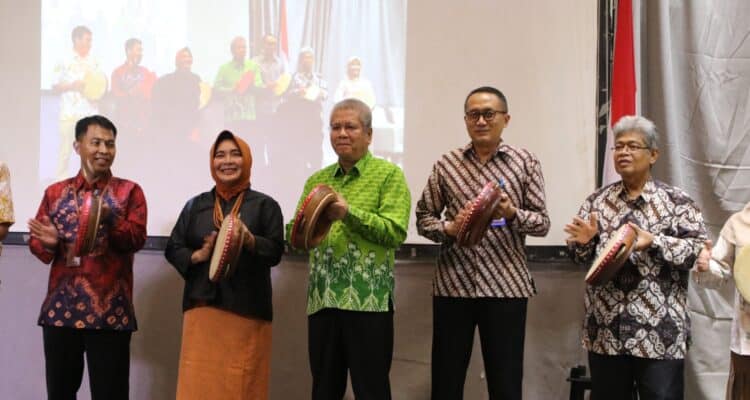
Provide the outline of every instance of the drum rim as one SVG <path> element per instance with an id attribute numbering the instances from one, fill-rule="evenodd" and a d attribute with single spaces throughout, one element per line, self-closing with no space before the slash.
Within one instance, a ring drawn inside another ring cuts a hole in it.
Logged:
<path id="1" fill-rule="evenodd" d="M 221 247 L 219 259 L 216 262 L 216 267 L 212 274 L 213 259 L 217 253 L 216 241 L 215 243 L 211 258 L 209 261 L 209 279 L 213 282 L 217 282 L 225 275 L 226 264 L 228 264 L 227 256 L 232 244 L 232 237 L 224 238 L 223 243 L 220 243 Z M 224 223 L 227 223 L 226 231 L 226 235 L 234 234 L 235 215 L 229 214 L 222 223 L 222 227 L 220 231 L 224 228 Z M 218 234 L 216 239 L 218 242 Z"/>
<path id="2" fill-rule="evenodd" d="M 322 212 L 327 208 L 327 206 L 335 202 L 336 196 L 334 192 L 329 193 L 325 194 L 318 204 L 318 206 L 313 210 L 313 214 L 309 220 L 318 222 L 321 217 Z M 316 242 L 312 236 L 314 231 L 313 226 L 309 225 L 305 228 L 304 241 L 304 245 L 306 250 L 316 247 L 326 235 L 322 235 L 321 239 Z"/>
<path id="3" fill-rule="evenodd" d="M 456 236 L 457 243 L 462 246 L 472 246 L 478 244 L 484 235 L 479 233 L 475 238 L 472 237 L 470 227 L 486 212 L 493 212 L 499 203 L 500 197 L 500 187 L 495 181 L 489 181 L 483 187 L 479 194 L 473 199 L 470 213 L 463 221 Z M 480 203 L 484 197 L 489 199 L 481 210 L 478 209 L 483 206 Z M 491 215 L 487 222 L 487 226 L 491 222 Z M 486 231 L 486 227 L 484 227 L 483 232 Z"/>
<path id="4" fill-rule="evenodd" d="M 306 208 L 312 200 L 315 194 L 320 190 L 322 185 L 316 185 L 304 199 L 302 204 L 298 210 L 290 233 L 290 243 L 293 247 L 298 248 L 302 248 L 298 244 L 299 239 L 297 231 L 302 231 L 303 227 L 304 220 L 305 214 L 304 212 Z M 303 241 L 302 245 L 304 245 L 304 237 L 302 241 Z M 299 234 L 304 234 L 304 232 L 300 232 Z"/>
<path id="5" fill-rule="evenodd" d="M 84 244 L 86 244 L 86 250 L 87 254 L 93 252 L 96 241 L 96 238 L 98 234 L 99 226 L 101 219 L 103 200 L 101 196 L 92 196 L 92 206 L 95 207 L 95 211 L 93 219 L 93 227 L 91 226 L 88 227 L 87 234 L 84 238 Z M 90 213 L 89 218 L 89 225 L 91 225 L 91 221 L 92 217 Z"/>
<path id="6" fill-rule="evenodd" d="M 593 261 L 585 277 L 585 282 L 593 286 L 602 285 L 612 279 L 600 279 L 602 270 L 624 254 L 630 255 L 637 241 L 637 232 L 627 222 L 619 227 L 613 232 L 615 236 L 611 236 L 604 248 L 610 246 L 610 241 L 614 240 L 610 249 L 604 254 L 600 253 Z M 626 255 L 620 263 L 613 268 L 612 276 L 617 273 L 627 259 Z"/>
<path id="7" fill-rule="evenodd" d="M 84 256 L 93 252 L 96 241 L 96 237 L 98 234 L 98 230 L 101 219 L 102 202 L 103 202 L 102 196 L 96 196 L 89 192 L 83 195 L 83 203 L 79 210 L 78 221 L 78 230 L 76 234 L 74 253 L 78 256 Z"/>
<path id="8" fill-rule="evenodd" d="M 303 202 L 298 211 L 290 233 L 290 245 L 295 248 L 307 250 L 313 247 L 309 247 L 311 233 L 312 229 L 308 229 L 311 221 L 317 221 L 324 206 L 333 202 L 329 200 L 331 195 L 335 196 L 335 191 L 330 185 L 322 183 L 315 186 L 306 197 Z M 307 213 L 311 201 L 323 190 L 329 191 L 320 200 L 312 215 L 308 218 Z"/>

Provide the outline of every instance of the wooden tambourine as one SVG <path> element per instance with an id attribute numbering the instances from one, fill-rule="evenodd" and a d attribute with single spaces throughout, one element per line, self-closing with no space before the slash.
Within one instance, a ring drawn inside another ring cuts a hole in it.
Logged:
<path id="1" fill-rule="evenodd" d="M 321 93 L 321 89 L 320 86 L 313 84 L 305 89 L 304 91 L 303 98 L 309 101 L 317 101 Z"/>
<path id="2" fill-rule="evenodd" d="M 102 98 L 107 89 L 108 83 L 106 75 L 100 71 L 90 71 L 85 74 L 83 79 L 84 85 L 82 95 L 90 101 L 97 101 Z"/>
<path id="3" fill-rule="evenodd" d="M 331 204 L 336 201 L 337 196 L 333 188 L 324 184 L 315 186 L 305 199 L 298 211 L 291 230 L 290 239 L 290 243 L 292 247 L 305 250 L 309 250 L 319 245 L 328 233 L 333 222 L 324 215 L 324 210 Z"/>
<path id="4" fill-rule="evenodd" d="M 250 87 L 255 85 L 255 71 L 250 70 L 245 72 L 237 83 L 235 87 L 235 91 L 239 94 L 245 94 Z"/>
<path id="5" fill-rule="evenodd" d="M 74 254 L 80 257 L 92 253 L 96 244 L 96 239 L 102 219 L 102 207 L 103 201 L 102 196 L 88 191 L 83 197 L 82 205 L 80 206 L 78 216 L 78 230 L 74 247 Z"/>
<path id="6" fill-rule="evenodd" d="M 473 246 L 479 243 L 485 234 L 491 222 L 494 212 L 500 201 L 501 193 L 501 187 L 495 182 L 490 180 L 483 188 L 480 193 L 471 203 L 471 209 L 459 228 L 456 238 L 458 245 L 463 246 Z"/>
<path id="7" fill-rule="evenodd" d="M 199 108 L 201 109 L 205 107 L 211 99 L 212 93 L 212 87 L 208 83 L 204 82 L 200 82 L 199 85 L 200 94 L 199 97 Z"/>
<path id="8" fill-rule="evenodd" d="M 633 249 L 637 239 L 637 233 L 630 225 L 625 224 L 613 232 L 605 246 L 594 261 L 585 278 L 586 283 L 596 286 L 602 285 L 608 282 L 620 269 L 628 258 Z"/>
<path id="9" fill-rule="evenodd" d="M 282 73 L 279 77 L 276 82 L 275 86 L 273 88 L 274 95 L 281 96 L 288 88 L 291 82 L 291 75 L 287 73 Z"/>
<path id="10" fill-rule="evenodd" d="M 215 242 L 213 251 L 209 267 L 209 277 L 210 281 L 215 282 L 228 278 L 233 274 L 240 255 L 244 240 L 244 232 L 241 228 L 242 223 L 237 215 L 231 214 L 224 218 Z"/>
<path id="11" fill-rule="evenodd" d="M 741 248 L 735 259 L 733 270 L 733 274 L 736 286 L 739 293 L 744 298 L 746 302 L 750 302 L 750 245 L 746 245 Z"/>

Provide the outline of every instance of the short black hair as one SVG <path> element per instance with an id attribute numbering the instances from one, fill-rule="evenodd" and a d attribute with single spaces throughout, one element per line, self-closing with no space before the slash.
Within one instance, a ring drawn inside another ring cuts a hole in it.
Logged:
<path id="1" fill-rule="evenodd" d="M 80 39 L 82 37 L 86 34 L 87 34 L 91 35 L 92 33 L 88 27 L 81 25 L 75 27 L 72 31 L 71 36 L 72 41 L 75 42 L 76 39 Z"/>
<path id="2" fill-rule="evenodd" d="M 506 98 L 504 94 L 499 90 L 493 87 L 489 86 L 483 86 L 475 89 L 470 92 L 465 99 L 464 108 L 465 111 L 468 104 L 469 98 L 473 95 L 477 93 L 487 93 L 492 94 L 498 97 L 502 102 L 506 110 L 500 110 L 507 112 L 509 106 Z"/>
<path id="3" fill-rule="evenodd" d="M 117 134 L 117 130 L 114 124 L 107 118 L 103 116 L 99 115 L 94 115 L 85 117 L 77 121 L 75 128 L 75 135 L 76 141 L 80 141 L 86 133 L 90 125 L 96 125 L 101 127 L 112 132 L 115 138 Z"/>
<path id="4" fill-rule="evenodd" d="M 136 38 L 129 38 L 125 43 L 125 50 L 126 52 L 130 50 L 133 47 L 138 44 L 142 44 L 141 40 Z"/>

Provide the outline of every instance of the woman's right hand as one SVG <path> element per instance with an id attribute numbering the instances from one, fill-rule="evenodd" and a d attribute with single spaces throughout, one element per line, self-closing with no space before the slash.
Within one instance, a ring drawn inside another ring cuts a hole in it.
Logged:
<path id="1" fill-rule="evenodd" d="M 217 231 L 215 231 L 205 237 L 204 238 L 203 246 L 199 249 L 194 251 L 191 256 L 191 263 L 196 264 L 208 261 L 212 254 L 217 235 Z"/>
<path id="2" fill-rule="evenodd" d="M 698 258 L 696 259 L 695 264 L 696 269 L 700 272 L 705 272 L 709 270 L 709 263 L 711 256 L 712 244 L 711 240 L 706 240 L 702 249 L 699 254 Z"/>

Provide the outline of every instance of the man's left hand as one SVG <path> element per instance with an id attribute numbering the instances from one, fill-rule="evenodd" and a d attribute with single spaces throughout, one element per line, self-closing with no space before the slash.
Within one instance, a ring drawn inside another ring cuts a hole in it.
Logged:
<path id="1" fill-rule="evenodd" d="M 253 234 L 242 221 L 238 221 L 240 222 L 240 228 L 243 233 L 243 247 L 247 250 L 252 252 L 255 248 L 255 244 L 256 242 L 255 237 Z"/>
<path id="2" fill-rule="evenodd" d="M 505 191 L 502 191 L 500 197 L 500 202 L 496 208 L 492 218 L 498 219 L 501 218 L 505 218 L 506 221 L 510 221 L 515 217 L 517 209 L 512 203 L 510 198 Z"/>
<path id="3" fill-rule="evenodd" d="M 653 242 L 654 236 L 653 234 L 649 232 L 644 230 L 635 224 L 631 222 L 629 222 L 630 227 L 634 229 L 637 235 L 636 242 L 634 246 L 634 251 L 641 251 L 647 249 L 651 246 Z"/>
<path id="4" fill-rule="evenodd" d="M 348 212 L 348 204 L 341 194 L 337 194 L 337 198 L 335 202 L 331 203 L 325 210 L 326 216 L 328 218 L 332 221 L 340 220 L 344 219 Z"/>

